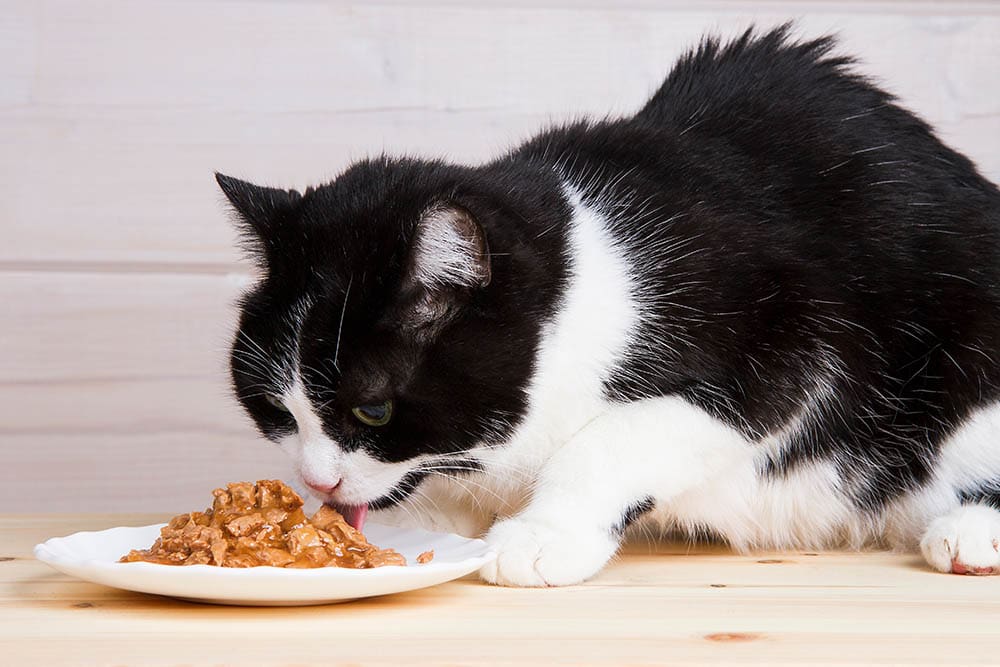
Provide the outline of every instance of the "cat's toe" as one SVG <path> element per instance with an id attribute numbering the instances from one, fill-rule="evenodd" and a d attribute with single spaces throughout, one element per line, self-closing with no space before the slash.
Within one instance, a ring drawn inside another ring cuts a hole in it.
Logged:
<path id="1" fill-rule="evenodd" d="M 586 534 L 563 530 L 515 518 L 499 522 L 487 533 L 486 540 L 498 554 L 496 560 L 483 568 L 480 573 L 483 579 L 490 583 L 508 586 L 530 587 L 561 586 L 580 583 L 600 570 L 617 548 L 617 544 L 608 536 L 601 535 L 599 531 Z"/>
<path id="2" fill-rule="evenodd" d="M 486 542 L 497 552 L 497 559 L 483 567 L 480 573 L 482 578 L 489 583 L 511 586 L 544 586 L 548 584 L 535 569 L 535 562 L 540 554 L 541 546 L 537 537 L 532 529 L 516 518 L 496 523 L 486 536 Z"/>
<path id="3" fill-rule="evenodd" d="M 943 517 L 938 518 L 930 524 L 921 542 L 921 550 L 929 565 L 940 572 L 977 575 L 1000 575 L 1000 512 L 993 508 L 981 505 L 969 505 L 962 507 Z"/>

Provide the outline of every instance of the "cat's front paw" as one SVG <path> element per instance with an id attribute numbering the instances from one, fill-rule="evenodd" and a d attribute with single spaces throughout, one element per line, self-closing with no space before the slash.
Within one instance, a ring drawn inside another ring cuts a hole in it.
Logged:
<path id="1" fill-rule="evenodd" d="M 971 505 L 962 507 L 943 517 L 938 518 L 930 524 L 921 542 L 921 550 L 928 563 L 938 571 L 959 574 L 992 575 L 1000 574 L 1000 512 L 993 508 L 981 505 Z"/>
<path id="2" fill-rule="evenodd" d="M 499 585 L 529 587 L 560 586 L 579 583 L 596 574 L 614 554 L 619 545 L 608 532 L 597 529 L 581 529 L 561 528 L 520 518 L 512 518 L 496 523 L 484 538 L 498 554 L 497 559 L 479 571 L 485 581 Z"/>

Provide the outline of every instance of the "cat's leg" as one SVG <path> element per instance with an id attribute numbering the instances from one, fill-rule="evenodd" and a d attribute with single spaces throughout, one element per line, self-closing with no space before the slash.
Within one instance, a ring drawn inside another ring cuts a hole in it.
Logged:
<path id="1" fill-rule="evenodd" d="M 939 571 L 959 574 L 992 575 L 1000 574 L 1000 511 L 990 506 L 982 504 L 969 504 L 960 507 L 930 523 L 920 543 L 921 550 L 929 565 Z"/>
<path id="2" fill-rule="evenodd" d="M 616 405 L 586 425 L 552 455 L 542 469 L 530 501 L 521 513 L 496 523 L 485 537 L 498 554 L 498 559 L 481 570 L 482 577 L 490 583 L 519 586 L 549 586 L 579 583 L 597 573 L 616 552 L 625 524 L 653 505 L 702 483 L 737 457 L 745 458 L 748 444 L 735 430 L 679 398 L 670 397 Z"/>
<path id="3" fill-rule="evenodd" d="M 1000 574 L 1000 510 L 1000 451 L 1000 403 L 993 403 L 973 413 L 942 445 L 935 466 L 935 478 L 931 485 L 914 495 L 909 512 L 911 520 L 903 523 L 913 537 L 920 539 L 920 549 L 929 565 L 938 571 L 965 574 Z M 901 547 L 912 546 L 898 539 Z"/>

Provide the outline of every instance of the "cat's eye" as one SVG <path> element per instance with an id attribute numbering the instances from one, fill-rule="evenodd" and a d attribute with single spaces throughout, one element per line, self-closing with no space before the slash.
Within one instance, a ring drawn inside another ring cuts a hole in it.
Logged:
<path id="1" fill-rule="evenodd" d="M 387 400 L 379 404 L 365 405 L 359 406 L 352 409 L 352 414 L 362 423 L 369 426 L 382 426 L 388 423 L 392 416 L 393 401 Z"/>
<path id="2" fill-rule="evenodd" d="M 279 397 L 273 394 L 268 393 L 264 395 L 265 400 L 273 407 L 283 412 L 289 412 L 288 408 L 285 405 Z"/>

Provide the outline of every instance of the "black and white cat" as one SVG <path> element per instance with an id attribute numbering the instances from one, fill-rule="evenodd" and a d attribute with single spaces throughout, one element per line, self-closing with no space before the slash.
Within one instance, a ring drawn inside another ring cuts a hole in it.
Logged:
<path id="1" fill-rule="evenodd" d="M 594 575 L 613 555 L 627 526 L 638 521 L 693 535 L 711 534 L 740 549 L 886 546 L 922 550 L 931 566 L 945 572 L 997 573 L 1000 560 L 1000 192 L 917 118 L 831 53 L 831 38 L 795 43 L 786 27 L 760 35 L 750 32 L 726 45 L 710 38 L 680 60 L 652 99 L 632 117 L 576 123 L 546 131 L 491 163 L 470 167 L 437 161 L 381 157 L 356 163 L 331 183 L 298 193 L 217 177 L 266 276 L 245 296 L 231 363 L 235 392 L 264 435 L 286 449 L 315 494 L 361 526 L 369 507 L 392 519 L 486 537 L 500 555 L 481 575 L 489 582 L 525 586 L 573 584 Z"/>

